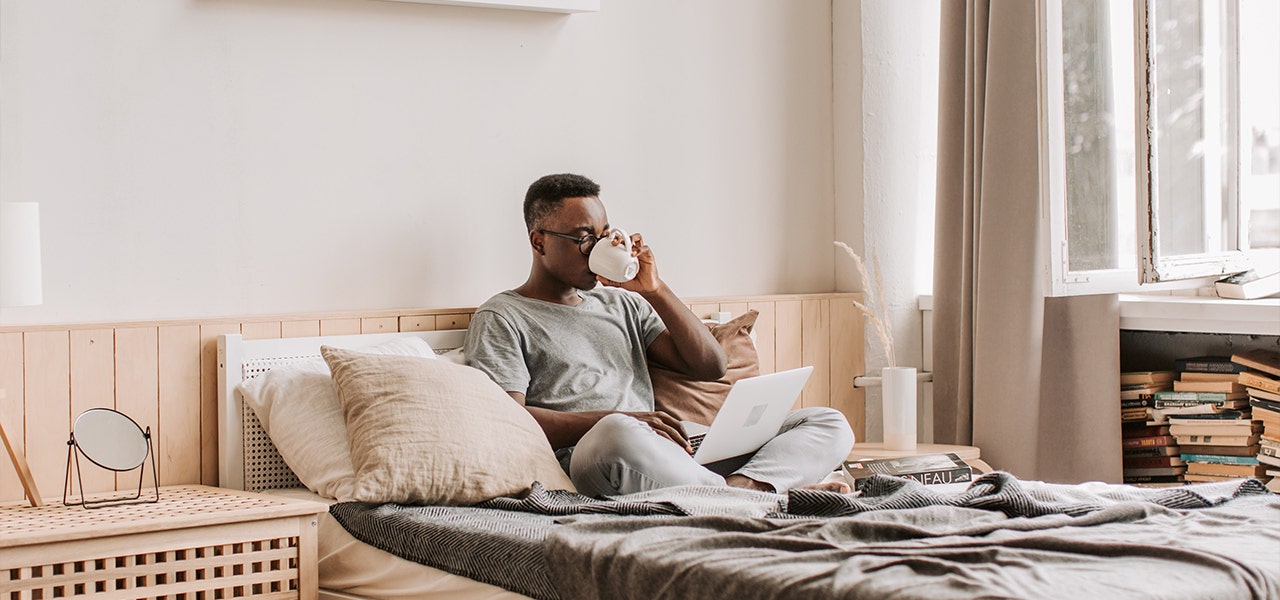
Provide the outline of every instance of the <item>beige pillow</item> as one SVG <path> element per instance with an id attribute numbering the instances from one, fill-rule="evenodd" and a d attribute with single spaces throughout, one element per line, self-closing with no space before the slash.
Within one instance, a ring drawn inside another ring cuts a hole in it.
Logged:
<path id="1" fill-rule="evenodd" d="M 720 344 L 727 357 L 727 374 L 719 380 L 707 382 L 694 380 L 680 373 L 654 365 L 649 369 L 653 383 L 656 409 L 670 413 L 680 419 L 710 425 L 733 384 L 740 379 L 759 375 L 759 361 L 755 346 L 750 335 L 758 316 L 758 311 L 749 310 L 726 323 L 710 326 L 713 335 Z"/>
<path id="2" fill-rule="evenodd" d="M 355 476 L 350 457 L 344 419 L 329 370 L 323 359 L 317 356 L 272 369 L 238 385 L 244 402 L 252 408 L 283 459 L 306 487 L 324 497 L 344 501 L 352 501 Z M 437 355 L 425 340 L 415 337 L 402 337 L 375 346 L 360 348 L 365 353 L 416 356 L 430 359 Z"/>
<path id="3" fill-rule="evenodd" d="M 531 415 L 481 371 L 447 361 L 401 356 L 377 356 L 325 346 L 320 351 L 329 365 L 345 419 L 351 457 L 356 476 L 354 496 L 358 501 L 451 505 L 470 505 L 496 497 L 518 495 L 527 491 L 535 480 L 549 489 L 574 489 L 567 475 L 562 471 L 546 437 Z"/>

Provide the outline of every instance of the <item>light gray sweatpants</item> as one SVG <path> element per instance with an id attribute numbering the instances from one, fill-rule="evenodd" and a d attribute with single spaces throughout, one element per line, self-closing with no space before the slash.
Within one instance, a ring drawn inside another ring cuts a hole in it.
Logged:
<path id="1" fill-rule="evenodd" d="M 642 421 L 623 414 L 613 414 L 602 419 L 586 433 L 571 451 L 561 450 L 558 455 L 579 492 L 591 496 L 614 496 L 678 485 L 723 485 L 728 475 L 739 474 L 771 485 L 779 492 L 822 480 L 847 457 L 854 443 L 854 435 L 844 415 L 832 408 L 813 407 L 790 411 L 780 429 L 779 434 L 753 454 L 724 460 L 704 466 L 699 464 L 679 446 L 655 432 Z"/>

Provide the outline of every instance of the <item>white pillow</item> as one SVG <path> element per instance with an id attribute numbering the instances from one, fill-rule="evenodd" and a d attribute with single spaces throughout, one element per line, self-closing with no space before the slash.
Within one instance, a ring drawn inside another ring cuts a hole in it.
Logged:
<path id="1" fill-rule="evenodd" d="M 252 408 L 284 460 L 307 488 L 322 496 L 340 501 L 354 500 L 355 475 L 350 454 L 344 417 L 328 367 L 322 358 L 316 357 L 276 368 L 240 384 L 239 389 L 245 402 Z M 415 337 L 403 337 L 375 346 L 358 349 L 363 353 L 435 358 L 436 354 L 425 340 Z"/>

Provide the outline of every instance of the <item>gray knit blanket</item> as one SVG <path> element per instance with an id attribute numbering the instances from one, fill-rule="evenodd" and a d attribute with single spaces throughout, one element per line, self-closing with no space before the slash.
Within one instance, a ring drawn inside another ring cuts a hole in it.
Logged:
<path id="1" fill-rule="evenodd" d="M 330 513 L 359 540 L 399 556 L 540 599 L 759 598 L 914 598 L 1030 597 L 1280 598 L 1280 500 L 1254 479 L 1155 490 L 1100 484 L 1069 486 L 1020 481 L 999 471 L 978 478 L 962 493 L 942 494 L 908 480 L 877 475 L 861 496 L 798 489 L 785 496 L 719 487 L 689 486 L 602 500 L 535 487 L 524 498 L 500 498 L 472 507 L 336 504 Z"/>

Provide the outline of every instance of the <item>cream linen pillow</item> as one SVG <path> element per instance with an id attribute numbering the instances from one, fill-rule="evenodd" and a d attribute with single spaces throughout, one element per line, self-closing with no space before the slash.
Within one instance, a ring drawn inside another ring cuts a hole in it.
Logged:
<path id="1" fill-rule="evenodd" d="M 349 452 L 345 423 L 329 369 L 322 358 L 318 357 L 275 368 L 239 385 L 245 403 L 252 408 L 285 461 L 307 488 L 322 496 L 340 501 L 352 501 L 355 477 Z M 367 353 L 433 358 L 436 354 L 426 341 L 415 337 L 404 337 L 360 350 Z"/>
<path id="2" fill-rule="evenodd" d="M 574 489 L 567 475 L 561 469 L 544 434 L 531 415 L 481 371 L 447 361 L 395 356 L 378 356 L 324 346 L 320 352 L 329 365 L 345 418 L 351 457 L 356 473 L 354 496 L 359 502 L 468 505 L 501 496 L 511 496 L 525 493 L 536 480 L 549 489 Z"/>

